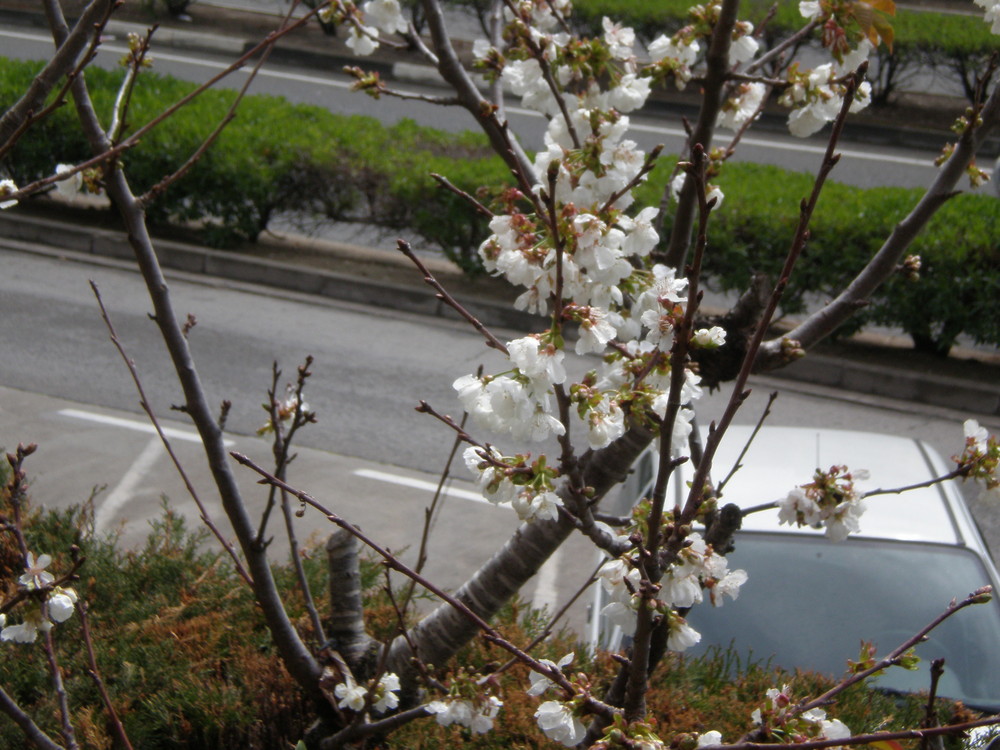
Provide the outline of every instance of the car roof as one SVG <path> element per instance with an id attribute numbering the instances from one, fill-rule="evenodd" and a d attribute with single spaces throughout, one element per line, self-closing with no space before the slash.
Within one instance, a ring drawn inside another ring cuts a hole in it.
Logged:
<path id="1" fill-rule="evenodd" d="M 869 472 L 869 479 L 855 481 L 856 488 L 863 491 L 901 487 L 931 479 L 946 473 L 948 469 L 938 453 L 921 441 L 896 435 L 822 428 L 767 426 L 758 433 L 742 462 L 743 466 L 725 487 L 720 503 L 734 502 L 744 509 L 782 498 L 793 488 L 810 482 L 815 468 L 827 470 L 836 465 L 845 465 L 853 471 L 864 469 Z M 858 536 L 877 538 L 959 544 L 969 541 L 960 529 L 971 522 L 955 487 L 947 484 L 913 490 L 899 495 L 891 494 L 874 496 L 865 500 L 866 510 L 860 521 L 861 530 Z M 713 477 L 717 482 L 729 471 L 751 434 L 752 427 L 732 426 L 724 437 L 714 461 Z M 743 530 L 817 532 L 779 525 L 776 509 L 747 515 L 744 520 Z"/>

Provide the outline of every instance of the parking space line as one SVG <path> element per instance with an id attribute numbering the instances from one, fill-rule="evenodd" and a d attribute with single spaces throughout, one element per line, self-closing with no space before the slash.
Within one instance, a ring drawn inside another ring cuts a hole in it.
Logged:
<path id="1" fill-rule="evenodd" d="M 115 514 L 131 500 L 136 493 L 140 483 L 151 470 L 160 456 L 164 454 L 165 450 L 159 436 L 155 436 L 147 444 L 140 454 L 132 463 L 119 482 L 104 499 L 96 510 L 94 523 L 95 529 L 98 533 L 107 531 Z"/>
<path id="2" fill-rule="evenodd" d="M 420 480 L 380 471 L 365 469 L 358 469 L 353 472 L 356 476 L 432 492 L 436 491 L 438 487 L 437 483 Z M 481 494 L 473 492 L 449 487 L 445 487 L 442 493 L 452 497 L 490 504 Z"/>
<path id="3" fill-rule="evenodd" d="M 156 434 L 156 430 L 150 422 L 132 420 L 89 412 L 80 410 L 67 408 L 59 411 L 59 415 L 110 426 L 119 427 L 149 434 Z M 163 434 L 169 438 L 191 442 L 201 443 L 201 437 L 196 431 L 166 427 L 162 427 Z M 226 447 L 234 445 L 234 441 L 224 440 Z"/>

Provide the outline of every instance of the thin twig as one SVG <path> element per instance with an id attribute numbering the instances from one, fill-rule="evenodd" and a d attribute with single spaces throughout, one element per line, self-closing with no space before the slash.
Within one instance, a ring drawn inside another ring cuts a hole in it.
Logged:
<path id="1" fill-rule="evenodd" d="M 476 318 L 448 293 L 444 287 L 426 266 L 413 252 L 409 243 L 401 239 L 397 243 L 398 248 L 418 269 L 423 275 L 424 281 L 436 291 L 436 297 L 447 304 L 476 329 L 486 340 L 486 345 L 508 355 L 507 347 L 498 339 Z"/>
<path id="2" fill-rule="evenodd" d="M 160 195 L 171 185 L 188 173 L 193 166 L 201 159 L 211 145 L 216 141 L 223 131 L 236 116 L 237 109 L 274 48 L 273 43 L 264 47 L 263 52 L 253 67 L 226 113 L 214 129 L 184 163 L 176 170 L 162 179 L 139 198 L 139 203 L 145 206 Z M 299 0 L 295 0 L 291 5 L 279 28 L 276 33 L 282 32 L 288 25 L 292 14 L 299 5 Z"/>
<path id="3" fill-rule="evenodd" d="M 589 590 L 597 580 L 597 573 L 604 564 L 603 558 L 587 579 L 555 614 L 551 616 L 542 631 L 529 644 L 524 647 L 524 651 L 529 653 L 537 646 L 552 635 L 556 623 L 561 619 L 583 594 Z M 494 673 L 501 673 L 506 671 L 515 664 L 519 663 L 517 659 L 512 658 L 497 669 Z"/>
<path id="4" fill-rule="evenodd" d="M 476 212 L 485 217 L 491 219 L 494 217 L 494 213 L 469 193 L 456 186 L 445 177 L 439 174 L 431 172 L 430 176 L 440 185 L 464 200 L 470 204 Z"/>
<path id="5" fill-rule="evenodd" d="M 61 733 L 66 747 L 70 750 L 77 750 L 79 746 L 76 739 L 69 708 L 68 697 L 63 680 L 55 649 L 51 630 L 45 630 L 43 637 L 43 648 L 45 652 L 52 684 L 58 702 L 61 725 Z M 43 617 L 47 617 L 47 607 L 43 607 Z"/>
<path id="6" fill-rule="evenodd" d="M 22 97 L 0 116 L 0 160 L 10 150 L 33 123 L 40 120 L 65 103 L 65 97 L 72 82 L 93 58 L 102 32 L 117 4 L 111 0 L 91 0 L 78 19 L 74 27 L 39 73 L 35 76 Z M 65 75 L 66 80 L 49 106 L 43 106 L 58 80 Z M 86 52 L 80 55 L 89 37 L 91 41 Z"/>
<path id="7" fill-rule="evenodd" d="M 876 662 L 868 668 L 850 675 L 839 683 L 822 694 L 797 706 L 795 712 L 800 713 L 826 704 L 849 687 L 891 666 L 898 664 L 902 657 L 913 647 L 924 640 L 927 635 L 944 621 L 964 608 L 989 601 L 992 590 L 991 586 L 985 586 L 972 593 L 960 602 L 953 602 L 939 615 L 883 658 Z"/>
<path id="8" fill-rule="evenodd" d="M 138 394 L 140 406 L 146 414 L 177 471 L 189 495 L 198 507 L 201 519 L 219 542 L 232 560 L 238 574 L 248 585 L 252 585 L 251 579 L 244 567 L 235 550 L 215 524 L 172 446 L 150 404 L 135 363 L 128 355 L 109 316 L 98 287 L 94 281 L 89 281 L 97 302 L 102 319 L 109 332 L 110 338 L 126 366 Z"/>
<path id="9" fill-rule="evenodd" d="M 89 624 L 88 606 L 82 599 L 77 606 L 81 622 L 81 628 L 89 665 L 88 673 L 94 682 L 110 719 L 114 733 L 120 743 L 128 750 L 134 750 L 111 700 L 99 671 Z"/>
<path id="10" fill-rule="evenodd" d="M 768 416 L 770 415 L 772 406 L 778 396 L 778 392 L 775 391 L 769 394 L 768 401 L 745 444 L 729 472 L 721 482 L 716 486 L 716 495 L 722 497 L 724 488 L 732 478 L 742 467 L 742 462 L 753 442 L 756 438 Z"/>
<path id="11" fill-rule="evenodd" d="M 139 71 L 143 65 L 150 46 L 151 39 L 157 28 L 155 24 L 147 30 L 146 35 L 138 45 L 138 49 L 132 49 L 132 44 L 130 39 L 129 63 L 126 75 L 121 84 L 112 109 L 112 119 L 107 131 L 107 139 L 113 143 L 118 140 L 125 125 L 127 113 L 138 76 Z"/>
<path id="12" fill-rule="evenodd" d="M 901 494 L 913 490 L 928 487 L 965 476 L 967 472 L 966 466 L 959 466 L 959 467 L 944 475 L 921 482 L 890 489 L 884 489 L 880 488 L 864 492 L 862 495 L 863 498 L 886 494 Z"/>

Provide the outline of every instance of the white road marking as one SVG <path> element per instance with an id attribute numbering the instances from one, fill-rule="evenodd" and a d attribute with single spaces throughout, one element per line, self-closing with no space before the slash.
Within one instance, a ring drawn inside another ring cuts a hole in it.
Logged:
<path id="1" fill-rule="evenodd" d="M 432 493 L 436 491 L 438 485 L 432 482 L 410 478 L 382 471 L 366 469 L 358 469 L 353 472 L 356 476 L 427 491 Z M 445 487 L 443 493 L 452 497 L 490 504 L 481 494 L 473 492 L 449 487 Z"/>
<path id="2" fill-rule="evenodd" d="M 555 551 L 538 571 L 536 587 L 532 599 L 532 607 L 538 609 L 547 609 L 550 614 L 554 614 L 557 610 L 559 591 L 559 569 L 564 548 L 560 546 Z"/>
<path id="3" fill-rule="evenodd" d="M 150 440 L 116 485 L 100 504 L 95 513 L 94 529 L 99 533 L 108 530 L 115 515 L 133 499 L 142 481 L 149 473 L 160 456 L 164 454 L 165 450 L 158 435 Z"/>
<path id="4" fill-rule="evenodd" d="M 911 157 L 841 148 L 837 150 L 845 157 L 861 159 L 873 162 L 882 162 L 935 169 L 933 157 Z M 786 139 L 768 140 L 758 137 L 744 137 L 741 142 L 752 146 L 777 150 L 822 155 L 826 150 L 826 145 L 793 142 Z M 346 90 L 351 88 L 352 83 L 329 78 L 264 68 L 257 74 L 263 77 L 300 82 Z M 226 63 L 197 58 L 187 55 L 179 55 L 156 50 L 154 56 L 165 61 L 175 62 L 217 70 L 222 70 L 230 66 Z M 632 121 L 631 128 L 637 131 L 682 138 L 687 134 L 681 129 L 640 123 Z M 18 31 L 0 30 L 0 36 L 47 43 L 52 40 L 44 35 Z M 515 106 L 507 106 L 506 111 L 511 114 L 537 118 L 543 117 L 539 112 Z M 99 49 L 118 54 L 129 52 L 126 48 L 113 44 L 103 44 Z M 992 169 L 984 168 L 986 174 L 992 174 Z M 240 69 L 241 73 L 248 73 L 248 69 Z M 408 94 L 417 93 L 403 90 Z"/>
<path id="5" fill-rule="evenodd" d="M 157 434 L 151 423 L 109 416 L 75 409 L 63 409 L 58 412 L 59 415 L 89 421 L 100 424 L 128 429 L 149 434 Z M 164 435 L 169 438 L 198 443 L 202 442 L 199 434 L 193 431 L 167 427 L 162 427 Z M 228 447 L 236 444 L 231 440 L 224 440 L 224 444 Z"/>

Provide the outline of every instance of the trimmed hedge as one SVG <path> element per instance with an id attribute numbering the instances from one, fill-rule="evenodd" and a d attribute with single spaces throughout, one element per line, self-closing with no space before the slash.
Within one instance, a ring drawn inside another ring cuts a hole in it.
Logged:
<path id="1" fill-rule="evenodd" d="M 466 202 L 435 184 L 429 173 L 446 173 L 456 186 L 474 193 L 482 184 L 498 190 L 512 179 L 483 136 L 469 131 L 455 136 L 404 120 L 388 128 L 371 117 L 334 115 L 319 107 L 292 104 L 279 97 L 256 95 L 245 97 L 235 118 L 193 169 L 148 207 L 152 222 L 201 222 L 203 239 L 212 246 L 227 247 L 256 238 L 279 212 L 295 212 L 336 221 L 365 222 L 389 228 L 409 228 L 467 268 L 486 230 L 486 222 L 468 209 Z M 214 89 L 203 94 L 143 138 L 123 159 L 136 193 L 142 193 L 183 164 L 226 113 L 236 94 Z M 69 105 L 27 132 L 10 156 L 7 167 L 19 185 L 51 174 L 56 163 L 83 161 L 90 153 Z M 167 76 L 143 74 L 129 111 L 130 125 L 144 124 L 193 89 L 193 85 Z M 10 106 L 27 86 L 41 64 L 4 60 L 0 65 L 0 110 Z M 86 73 L 97 111 L 107 120 L 122 73 L 91 69 Z"/>
<path id="2" fill-rule="evenodd" d="M 945 355 L 961 334 L 981 343 L 1000 345 L 1000 201 L 990 195 L 960 194 L 944 205 L 907 251 L 923 260 L 919 280 L 910 281 L 900 274 L 878 289 L 868 305 L 839 334 L 851 334 L 869 322 L 903 329 L 920 349 Z M 744 290 L 752 273 L 763 272 L 776 279 L 794 235 L 801 200 L 808 196 L 813 183 L 812 175 L 749 163 L 727 163 L 717 181 L 726 197 L 710 224 L 705 269 L 715 286 L 728 291 Z M 899 222 L 915 206 L 922 193 L 920 189 L 886 188 L 861 189 L 839 183 L 827 182 L 810 225 L 811 237 L 783 298 L 782 311 L 789 314 L 802 313 L 810 298 L 834 296 L 861 270 Z M 637 193 L 637 203 L 655 206 L 672 169 L 672 162 L 663 161 Z"/>
<path id="3" fill-rule="evenodd" d="M 256 237 L 276 211 L 296 209 L 332 218 L 364 220 L 391 228 L 410 227 L 472 272 L 482 269 L 475 250 L 489 230 L 454 194 L 434 187 L 428 172 L 439 172 L 470 193 L 483 184 L 498 189 L 509 177 L 500 159 L 488 156 L 484 138 L 474 134 L 450 135 L 405 121 L 388 128 L 367 117 L 332 115 L 316 107 L 292 105 L 276 97 L 247 97 L 236 119 L 202 161 L 150 208 L 154 220 L 202 221 L 206 240 L 219 245 Z M 945 354 L 962 333 L 980 343 L 1000 345 L 1000 320 L 995 307 L 1000 294 L 1000 201 L 985 195 L 961 195 L 945 205 L 910 250 L 923 258 L 919 282 L 894 277 L 842 333 L 849 333 L 870 322 L 904 329 L 921 349 Z M 724 168 L 719 183 L 727 197 L 711 224 L 706 269 L 715 284 L 726 290 L 740 290 L 756 270 L 776 275 L 792 238 L 800 200 L 811 191 L 812 177 L 768 166 L 732 162 Z M 812 223 L 812 237 L 783 303 L 784 313 L 800 313 L 810 295 L 833 295 L 858 272 L 919 197 L 920 191 L 894 188 L 860 189 L 829 182 Z M 126 156 L 130 177 L 141 191 L 186 159 L 232 99 L 228 92 L 208 92 Z M 84 160 L 89 152 L 67 106 L 33 129 L 20 141 L 8 165 L 19 185 L 51 173 L 56 162 Z M 137 89 L 132 122 L 144 122 L 191 87 L 166 77 L 148 76 Z M 7 63 L 0 70 L 0 104 L 8 103 L 26 85 L 37 64 Z M 657 205 L 674 162 L 664 159 L 637 193 L 639 204 Z M 97 107 L 110 108 L 117 76 L 96 70 L 89 74 Z"/>
<path id="4" fill-rule="evenodd" d="M 876 55 L 878 60 L 877 75 L 873 80 L 873 100 L 878 103 L 885 103 L 899 81 L 911 71 L 924 66 L 940 71 L 957 83 L 955 94 L 971 98 L 974 93 L 973 71 L 982 68 L 989 56 L 998 49 L 998 42 L 980 14 L 969 15 L 938 13 L 897 8 L 896 15 L 890 20 L 896 38 L 891 52 L 881 45 Z M 695 3 L 691 0 L 574 0 L 573 23 L 577 29 L 588 35 L 601 35 L 601 19 L 606 16 L 633 27 L 641 38 L 650 40 L 662 33 L 672 33 L 688 23 L 688 9 Z M 765 42 L 772 46 L 801 27 L 804 23 L 796 2 L 777 3 L 777 12 L 765 31 Z M 750 0 L 742 5 L 740 17 L 759 23 L 765 18 L 772 4 L 766 0 Z"/>
<path id="5" fill-rule="evenodd" d="M 950 54 L 970 54 L 997 49 L 997 41 L 980 14 L 967 15 L 938 13 L 897 8 L 896 15 L 890 19 L 895 32 L 895 45 L 920 47 L 927 50 L 940 49 Z M 674 31 L 687 23 L 688 9 L 695 4 L 689 0 L 574 0 L 573 20 L 581 29 L 593 35 L 600 35 L 602 17 L 607 16 L 633 28 L 648 40 L 665 31 Z M 796 3 L 779 3 L 776 14 L 769 26 L 770 34 L 782 36 L 797 29 L 805 23 Z M 763 0 L 751 0 L 742 5 L 740 16 L 758 23 L 765 17 L 772 4 Z"/>

